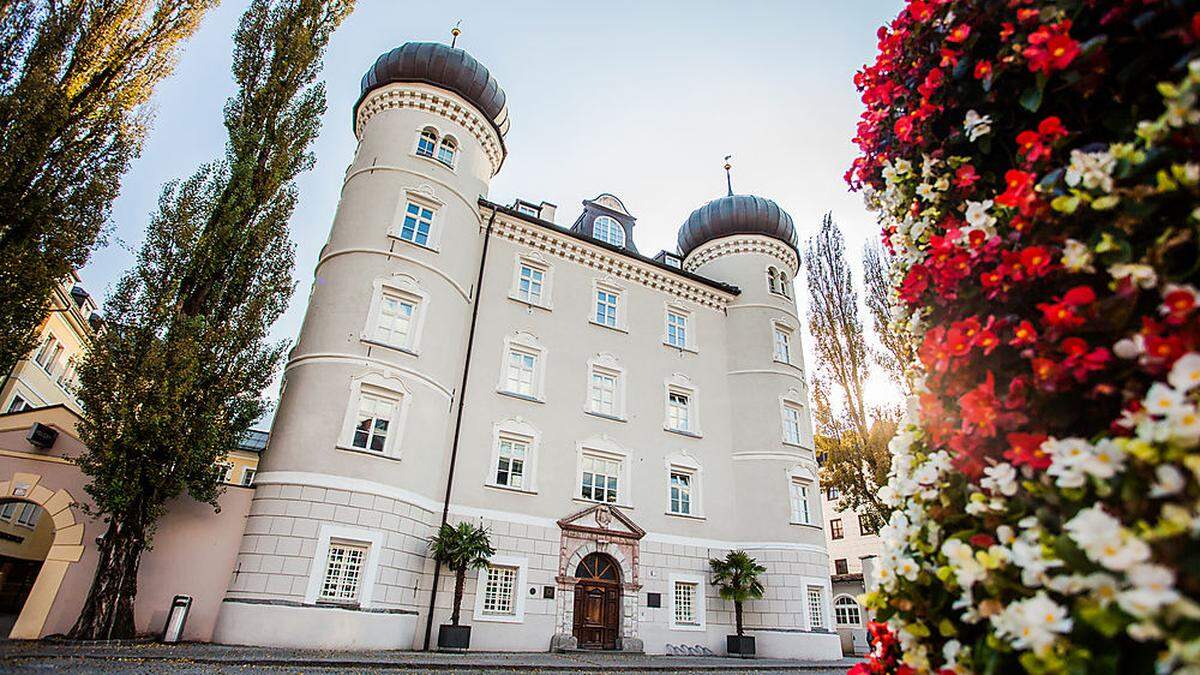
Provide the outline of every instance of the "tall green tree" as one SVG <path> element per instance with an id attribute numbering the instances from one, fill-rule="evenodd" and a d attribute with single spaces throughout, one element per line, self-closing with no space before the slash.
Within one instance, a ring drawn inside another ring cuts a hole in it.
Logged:
<path id="1" fill-rule="evenodd" d="M 86 261 L 108 219 L 123 174 L 137 153 L 149 122 L 148 102 L 156 85 L 172 71 L 179 45 L 194 32 L 204 15 L 219 0 L 1 0 L 0 5 L 0 158 L 0 276 L 0 374 L 9 372 L 17 360 L 32 350 L 55 285 Z"/>
<path id="2" fill-rule="evenodd" d="M 890 257 L 882 254 L 878 244 L 865 246 L 863 252 L 865 298 L 875 334 L 883 348 L 874 354 L 876 360 L 885 370 L 906 396 L 913 393 L 914 367 L 917 363 L 918 344 L 909 331 L 901 330 L 893 324 L 892 273 Z"/>
<path id="3" fill-rule="evenodd" d="M 352 10 L 354 0 L 252 0 L 234 35 L 233 73 L 238 90 L 224 108 L 228 140 L 224 159 L 203 166 L 188 179 L 165 186 L 134 268 L 121 279 L 106 306 L 109 325 L 81 366 L 81 394 L 87 418 L 80 430 L 89 451 L 78 462 L 90 481 L 86 489 L 108 524 L 100 544 L 96 575 L 72 635 L 82 638 L 128 637 L 134 633 L 133 611 L 138 564 L 168 501 L 182 494 L 215 505 L 221 488 L 215 463 L 265 408 L 259 393 L 280 366 L 286 344 L 267 342 L 268 329 L 285 308 L 294 286 L 291 274 L 294 254 L 286 226 L 297 201 L 294 178 L 314 162 L 308 148 L 319 132 L 319 120 L 326 107 L 324 86 L 316 81 L 324 49 L 337 26 Z"/>

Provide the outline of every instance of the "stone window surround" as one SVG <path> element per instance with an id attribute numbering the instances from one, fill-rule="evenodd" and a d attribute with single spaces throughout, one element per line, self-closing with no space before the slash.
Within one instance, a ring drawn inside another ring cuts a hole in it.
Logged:
<path id="1" fill-rule="evenodd" d="M 697 388 L 690 378 L 681 373 L 674 373 L 664 380 L 663 399 L 663 407 L 664 416 L 663 427 L 666 431 L 687 436 L 699 437 L 703 435 L 701 430 L 699 410 L 699 398 Z M 684 430 L 671 427 L 670 418 L 670 397 L 672 393 L 682 394 L 688 397 L 688 428 Z"/>
<path id="2" fill-rule="evenodd" d="M 620 466 L 617 491 L 618 497 L 617 501 L 607 503 L 625 509 L 633 509 L 632 499 L 631 460 L 632 452 L 622 447 L 606 435 L 598 437 L 592 437 L 576 444 L 576 463 L 575 480 L 570 492 L 574 500 L 586 504 L 604 503 L 583 498 L 580 492 L 583 474 L 583 458 L 589 456 L 619 462 Z"/>
<path id="3" fill-rule="evenodd" d="M 315 605 L 319 603 L 320 593 L 324 578 L 331 539 L 367 546 L 368 550 L 364 563 L 358 591 L 358 607 L 365 609 L 374 606 L 373 592 L 379 569 L 380 551 L 385 540 L 383 532 L 360 527 L 325 522 L 320 525 L 317 537 L 317 544 L 310 565 L 309 579 L 304 598 L 304 605 Z"/>
<path id="4" fill-rule="evenodd" d="M 703 575 L 693 573 L 677 572 L 671 572 L 668 576 L 667 613 L 669 624 L 669 629 L 673 631 L 703 631 L 707 630 L 706 621 L 706 609 L 705 592 L 707 582 Z M 675 590 L 676 582 L 692 583 L 696 585 L 695 602 L 694 612 L 698 622 L 697 624 L 680 624 L 676 622 L 676 595 Z"/>
<path id="5" fill-rule="evenodd" d="M 489 473 L 485 478 L 484 484 L 490 487 L 517 492 L 537 494 L 537 470 L 541 436 L 541 432 L 524 418 L 518 416 L 494 424 L 492 432 L 492 449 L 488 469 Z M 522 473 L 523 483 L 522 487 L 515 487 L 497 484 L 496 478 L 501 440 L 505 438 L 525 443 L 527 447 L 526 455 Z"/>
<path id="6" fill-rule="evenodd" d="M 682 351 L 694 353 L 699 351 L 696 332 L 695 312 L 679 302 L 669 300 L 664 303 L 663 324 L 663 334 L 662 341 L 664 345 Z M 685 320 L 685 340 L 683 346 L 671 344 L 669 340 L 669 318 L 671 314 L 681 315 Z"/>
<path id="7" fill-rule="evenodd" d="M 796 356 L 799 346 L 795 337 L 799 334 L 796 326 L 783 319 L 776 318 L 771 320 L 770 343 L 770 348 L 773 362 L 792 366 L 798 368 Z M 782 332 L 788 337 L 788 361 L 781 361 L 777 356 L 775 347 L 776 334 L 777 330 Z"/>
<path id="8" fill-rule="evenodd" d="M 512 282 L 509 294 L 509 298 L 524 305 L 549 310 L 553 310 L 553 265 L 538 251 L 516 252 L 514 259 Z M 532 302 L 521 298 L 519 294 L 520 272 L 522 265 L 527 266 L 542 272 L 543 276 L 541 293 L 539 302 Z"/>
<path id="9" fill-rule="evenodd" d="M 416 131 L 411 153 L 412 157 L 425 161 L 432 161 L 442 168 L 456 173 L 459 155 L 463 146 L 453 134 L 442 131 L 437 124 L 427 122 L 421 125 Z M 435 137 L 433 143 L 433 155 L 420 154 L 419 149 L 421 137 L 426 130 L 431 130 Z M 454 161 L 448 164 L 440 160 L 440 149 L 447 138 L 453 143 L 454 153 Z"/>
<path id="10" fill-rule="evenodd" d="M 795 387 L 789 389 L 779 397 L 781 428 L 781 437 L 783 445 L 803 448 L 804 434 L 804 413 L 807 408 L 803 403 L 804 397 Z M 798 422 L 799 426 L 797 442 L 793 443 L 788 438 L 786 411 L 790 408 L 798 411 Z"/>
<path id="11" fill-rule="evenodd" d="M 478 570 L 476 588 L 473 609 L 473 620 L 482 622 L 523 623 L 525 615 L 525 603 L 527 595 L 527 573 L 528 563 L 527 558 L 503 555 L 493 555 L 489 561 L 489 566 L 517 568 L 516 580 L 514 586 L 513 613 L 508 615 L 500 614 L 485 614 L 483 610 L 484 596 L 488 567 L 483 567 Z"/>
<path id="12" fill-rule="evenodd" d="M 618 421 L 627 421 L 626 412 L 626 371 L 615 356 L 608 352 L 600 352 L 587 361 L 587 380 L 585 384 L 585 399 L 583 405 L 584 412 L 590 415 Z M 612 414 L 605 413 L 593 410 L 591 406 L 592 382 L 592 375 L 597 372 L 613 377 L 615 381 L 614 402 L 614 410 Z"/>
<path id="13" fill-rule="evenodd" d="M 588 306 L 588 322 L 593 325 L 612 330 L 628 333 L 628 310 L 626 300 L 625 288 L 617 283 L 615 277 L 606 274 L 603 278 L 594 278 L 592 282 L 592 289 Z M 616 312 L 615 325 L 611 326 L 598 322 L 596 317 L 598 300 L 597 295 L 601 290 L 616 295 Z"/>
<path id="14" fill-rule="evenodd" d="M 666 472 L 666 515 L 685 518 L 704 519 L 703 498 L 703 466 L 685 450 L 681 450 L 666 457 L 664 461 Z M 671 510 L 670 497 L 670 476 L 672 472 L 685 473 L 690 475 L 691 481 L 689 494 L 690 498 L 690 513 L 679 513 Z"/>
<path id="15" fill-rule="evenodd" d="M 501 354 L 499 380 L 497 386 L 498 393 L 526 400 L 545 403 L 545 380 L 547 351 L 535 335 L 527 331 L 518 330 L 505 337 Z M 509 355 L 512 350 L 534 356 L 535 360 L 533 378 L 533 392 L 531 396 L 512 391 L 508 389 L 508 377 Z"/>
<path id="16" fill-rule="evenodd" d="M 387 236 L 392 239 L 405 245 L 413 246 L 419 249 L 425 249 L 435 252 L 440 252 L 441 235 L 444 228 L 439 225 L 440 214 L 445 203 L 435 196 L 432 187 L 424 184 L 416 188 L 407 187 L 402 188 L 391 224 L 387 231 Z M 430 224 L 428 240 L 424 245 L 411 240 L 401 238 L 401 231 L 406 214 L 407 207 L 410 203 L 414 203 L 421 207 L 431 210 L 433 214 Z M 444 167 L 443 163 L 432 160 Z"/>
<path id="17" fill-rule="evenodd" d="M 819 503 L 819 499 L 814 501 L 814 490 L 820 485 L 816 475 L 810 468 L 803 465 L 797 464 L 787 471 L 787 497 L 789 522 L 794 525 L 808 526 L 820 528 L 819 524 L 820 519 L 815 506 Z M 791 489 L 793 483 L 799 483 L 808 487 L 808 508 L 809 522 L 804 522 L 797 519 L 792 509 Z"/>
<path id="18" fill-rule="evenodd" d="M 407 274 L 398 273 L 387 276 L 376 277 L 372 285 L 372 294 L 366 324 L 360 337 L 363 342 L 398 350 L 416 356 L 420 354 L 420 339 L 423 331 L 425 320 L 431 300 L 429 294 L 423 287 L 418 280 Z M 413 304 L 413 310 L 407 343 L 402 345 L 391 344 L 379 340 L 375 335 L 383 300 L 385 294 L 395 297 Z"/>
<path id="19" fill-rule="evenodd" d="M 384 373 L 381 369 L 372 368 L 353 376 L 350 381 L 348 402 L 342 428 L 337 445 L 339 449 L 365 454 L 371 456 L 400 459 L 400 439 L 406 428 L 406 419 L 411 399 L 411 392 L 404 382 L 397 376 Z M 396 402 L 396 413 L 390 421 L 384 449 L 382 453 L 355 447 L 353 441 L 360 401 L 364 386 L 368 388 L 368 393 L 387 398 L 393 398 Z"/>

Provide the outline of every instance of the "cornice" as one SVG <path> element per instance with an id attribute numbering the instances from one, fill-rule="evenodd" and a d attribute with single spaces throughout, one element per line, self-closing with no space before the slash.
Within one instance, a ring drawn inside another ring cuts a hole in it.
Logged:
<path id="1" fill-rule="evenodd" d="M 447 118 L 466 128 L 481 144 L 490 163 L 493 176 L 498 172 L 505 156 L 505 150 L 494 128 L 472 106 L 456 96 L 434 89 L 402 83 L 393 83 L 372 91 L 362 100 L 357 109 L 355 119 L 355 135 L 361 141 L 364 125 L 376 114 L 384 110 L 408 108 L 422 110 Z"/>
<path id="2" fill-rule="evenodd" d="M 704 285 L 627 257 L 616 255 L 570 236 L 524 222 L 501 213 L 494 223 L 493 233 L 500 237 L 569 261 L 669 294 L 673 297 L 717 310 L 722 311 L 735 296 Z M 485 216 L 491 213 L 484 211 Z"/>
<path id="3" fill-rule="evenodd" d="M 732 235 L 705 243 L 690 253 L 684 261 L 684 269 L 690 272 L 694 272 L 703 265 L 725 255 L 750 253 L 770 255 L 785 263 L 793 277 L 798 273 L 799 261 L 795 250 L 774 238 L 760 235 Z"/>

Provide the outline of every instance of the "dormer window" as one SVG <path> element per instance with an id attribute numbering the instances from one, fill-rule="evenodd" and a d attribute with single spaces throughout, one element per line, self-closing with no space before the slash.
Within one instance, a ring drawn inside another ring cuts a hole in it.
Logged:
<path id="1" fill-rule="evenodd" d="M 431 127 L 427 127 L 422 130 L 418 139 L 417 154 L 426 157 L 433 158 L 437 144 L 438 138 L 436 130 Z"/>
<path id="2" fill-rule="evenodd" d="M 614 218 L 607 216 L 599 216 L 593 221 L 592 236 L 597 239 L 616 246 L 625 246 L 625 233 L 621 224 Z"/>
<path id="3" fill-rule="evenodd" d="M 457 143 L 452 136 L 447 135 L 442 140 L 438 148 L 438 153 L 437 160 L 449 167 L 453 168 L 456 156 L 457 148 Z"/>

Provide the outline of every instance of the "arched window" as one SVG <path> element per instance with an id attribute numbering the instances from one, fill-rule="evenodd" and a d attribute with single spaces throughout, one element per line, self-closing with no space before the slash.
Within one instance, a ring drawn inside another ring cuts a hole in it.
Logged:
<path id="1" fill-rule="evenodd" d="M 624 246 L 625 242 L 625 233 L 623 228 L 617 220 L 608 216 L 599 216 L 593 222 L 593 237 L 616 246 Z"/>
<path id="2" fill-rule="evenodd" d="M 835 617 L 837 625 L 855 626 L 860 625 L 861 621 L 860 609 L 858 604 L 851 596 L 839 596 L 834 603 Z"/>
<path id="3" fill-rule="evenodd" d="M 777 269 L 773 266 L 769 266 L 767 269 L 767 276 L 769 291 L 773 293 L 779 293 L 779 282 L 778 278 L 779 274 Z"/>
<path id="4" fill-rule="evenodd" d="M 448 167 L 453 167 L 457 149 L 457 144 L 454 138 L 447 135 L 442 140 L 438 150 L 438 155 L 437 159 Z"/>
<path id="5" fill-rule="evenodd" d="M 575 576 L 580 579 L 584 579 L 614 582 L 620 582 L 620 569 L 616 562 L 608 555 L 599 553 L 592 553 L 584 557 L 578 565 L 575 572 Z"/>
<path id="6" fill-rule="evenodd" d="M 785 297 L 790 297 L 788 278 L 786 272 L 780 271 L 779 274 L 779 285 L 780 289 L 779 292 Z"/>
<path id="7" fill-rule="evenodd" d="M 437 144 L 438 138 L 436 130 L 431 127 L 427 127 L 421 131 L 418 141 L 417 152 L 418 155 L 433 158 Z"/>

